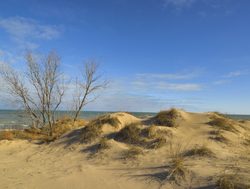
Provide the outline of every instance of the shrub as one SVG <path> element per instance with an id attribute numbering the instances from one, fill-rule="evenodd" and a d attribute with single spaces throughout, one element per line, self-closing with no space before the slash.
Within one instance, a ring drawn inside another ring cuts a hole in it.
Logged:
<path id="1" fill-rule="evenodd" d="M 159 125 L 171 127 L 176 127 L 177 125 L 176 120 L 179 116 L 179 114 L 177 110 L 176 109 L 172 109 L 167 111 L 162 111 L 157 114 L 153 119 L 153 122 L 157 125 Z"/>

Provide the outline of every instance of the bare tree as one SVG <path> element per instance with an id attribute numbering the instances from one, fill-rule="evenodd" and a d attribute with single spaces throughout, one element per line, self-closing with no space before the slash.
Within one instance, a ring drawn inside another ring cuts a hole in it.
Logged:
<path id="1" fill-rule="evenodd" d="M 19 100 L 28 114 L 32 120 L 34 126 L 39 126 L 44 127 L 48 122 L 49 128 L 49 134 L 53 136 L 53 126 L 55 122 L 55 113 L 59 107 L 62 102 L 62 98 L 64 95 L 65 89 L 63 85 L 62 78 L 60 71 L 60 59 L 58 55 L 54 52 L 50 52 L 45 58 L 41 58 L 38 62 L 35 57 L 32 53 L 27 53 L 26 58 L 27 66 L 27 70 L 22 78 L 16 70 L 6 65 L 2 67 L 0 73 L 5 81 L 8 87 L 10 94 Z"/>
<path id="2" fill-rule="evenodd" d="M 81 78 L 77 78 L 76 81 L 75 86 L 76 84 L 76 89 L 74 97 L 74 113 L 75 111 L 74 118 L 74 122 L 76 121 L 79 116 L 80 113 L 84 106 L 85 106 L 89 103 L 94 101 L 98 96 L 93 96 L 97 91 L 106 87 L 108 83 L 107 81 L 102 79 L 101 75 L 98 75 L 98 65 L 94 60 L 90 60 L 84 63 L 84 70 L 82 74 Z"/>

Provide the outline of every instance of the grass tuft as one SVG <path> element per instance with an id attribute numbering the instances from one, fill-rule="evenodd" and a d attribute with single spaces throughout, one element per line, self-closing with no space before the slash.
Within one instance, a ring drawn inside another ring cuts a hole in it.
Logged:
<path id="1" fill-rule="evenodd" d="M 223 117 L 214 116 L 210 118 L 213 119 L 207 123 L 210 125 L 216 127 L 220 129 L 233 132 L 237 131 L 233 125 L 227 118 Z"/>
<path id="2" fill-rule="evenodd" d="M 12 131 L 1 131 L 0 134 L 0 140 L 13 140 L 15 136 L 14 135 Z"/>
<path id="3" fill-rule="evenodd" d="M 204 146 L 196 146 L 192 149 L 191 149 L 186 152 L 185 151 L 185 156 L 202 156 L 213 157 L 215 155 L 207 146 L 203 145 Z"/>
<path id="4" fill-rule="evenodd" d="M 176 120 L 179 116 L 179 114 L 177 110 L 175 109 L 171 109 L 167 111 L 162 111 L 157 114 L 153 119 L 154 124 L 164 126 L 172 127 L 176 127 L 178 126 L 176 122 Z"/>
<path id="5" fill-rule="evenodd" d="M 87 125 L 86 127 L 82 128 L 81 132 L 80 141 L 84 143 L 90 143 L 94 141 L 99 137 L 101 136 L 102 132 L 101 128 L 95 125 Z"/>
<path id="6" fill-rule="evenodd" d="M 159 138 L 154 139 L 150 145 L 149 144 L 149 148 L 156 149 L 158 149 L 166 145 L 167 141 L 166 138 L 162 137 L 157 137 Z"/>
<path id="7" fill-rule="evenodd" d="M 103 115 L 91 121 L 89 124 L 94 125 L 98 127 L 100 127 L 104 125 L 104 124 L 108 124 L 116 128 L 118 128 L 121 123 L 118 118 L 114 117 L 110 116 L 112 115 L 106 114 L 108 115 Z"/>
<path id="8" fill-rule="evenodd" d="M 124 142 L 131 144 L 140 144 L 143 140 L 143 138 L 141 136 L 141 129 L 139 128 L 139 124 L 137 123 L 132 123 L 134 124 L 130 124 L 126 126 L 122 129 L 116 134 L 115 139 L 119 141 Z"/>
<path id="9" fill-rule="evenodd" d="M 108 149 L 110 149 L 111 146 L 110 145 L 107 138 L 105 137 L 101 138 L 101 139 L 97 146 L 97 151 L 102 151 Z"/>
<path id="10" fill-rule="evenodd" d="M 210 137 L 210 139 L 225 143 L 229 142 L 229 140 L 225 137 L 223 135 L 223 130 L 220 129 L 214 130 L 209 133 L 213 136 Z"/>
<path id="11" fill-rule="evenodd" d="M 238 175 L 223 174 L 225 175 L 220 176 L 216 183 L 216 188 L 219 189 L 249 189 L 250 187 L 249 185 L 243 184 L 237 176 Z"/>
<path id="12" fill-rule="evenodd" d="M 130 149 L 126 150 L 123 154 L 123 158 L 127 160 L 128 159 L 137 159 L 139 155 L 142 155 L 143 154 L 143 150 L 141 148 L 137 147 L 131 147 Z"/>
<path id="13" fill-rule="evenodd" d="M 188 172 L 184 164 L 184 158 L 180 157 L 175 157 L 175 159 L 174 157 L 170 163 L 169 169 L 168 172 L 169 173 L 167 179 L 170 180 L 174 180 L 176 182 L 180 181 L 181 179 L 185 179 L 187 175 L 187 171 Z"/>

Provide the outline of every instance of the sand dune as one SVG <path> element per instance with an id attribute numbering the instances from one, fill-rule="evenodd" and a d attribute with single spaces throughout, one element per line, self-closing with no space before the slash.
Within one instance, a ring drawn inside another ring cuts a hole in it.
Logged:
<path id="1" fill-rule="evenodd" d="M 36 141 L 29 142 L 24 140 L 0 141 L 0 168 L 1 188 L 35 188 L 39 189 L 46 188 L 82 188 L 86 189 L 97 188 L 139 188 L 203 188 L 215 188 L 216 183 L 222 178 L 234 178 L 234 184 L 242 188 L 247 188 L 250 183 L 250 121 L 240 122 L 228 119 L 214 113 L 189 113 L 181 110 L 177 110 L 176 126 L 160 125 L 150 126 L 156 122 L 155 118 L 141 120 L 127 113 L 117 113 L 109 115 L 108 119 L 115 118 L 115 122 L 105 122 L 107 117 L 103 118 L 101 122 L 92 122 L 92 126 L 98 126 L 101 131 L 91 142 L 82 141 L 82 135 L 86 126 L 69 132 L 50 144 L 36 144 Z M 127 133 L 133 134 L 133 138 L 128 138 Z M 131 128 L 127 129 L 128 124 Z"/>

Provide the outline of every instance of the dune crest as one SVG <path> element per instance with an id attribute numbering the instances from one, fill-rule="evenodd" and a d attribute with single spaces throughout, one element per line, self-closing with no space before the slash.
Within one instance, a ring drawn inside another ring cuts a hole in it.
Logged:
<path id="1" fill-rule="evenodd" d="M 3 161 L 0 165 L 0 176 L 3 180 L 3 187 L 16 188 L 85 188 L 158 188 L 162 185 L 166 188 L 184 188 L 188 186 L 194 188 L 215 188 L 219 182 L 227 182 L 227 177 L 236 187 L 247 188 L 250 184 L 250 122 L 244 122 L 233 120 L 216 113 L 191 113 L 176 109 L 163 111 L 151 118 L 145 119 L 139 119 L 127 113 L 119 112 L 105 115 L 95 118 L 84 125 L 66 133 L 53 142 L 39 145 L 23 140 L 0 140 L 0 157 Z"/>

